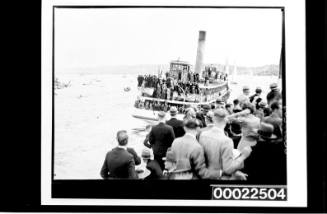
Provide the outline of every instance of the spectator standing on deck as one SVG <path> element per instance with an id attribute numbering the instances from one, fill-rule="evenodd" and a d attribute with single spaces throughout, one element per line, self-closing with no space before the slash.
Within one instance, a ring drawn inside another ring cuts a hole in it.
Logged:
<path id="1" fill-rule="evenodd" d="M 179 120 L 176 118 L 177 114 L 177 108 L 173 106 L 174 107 L 171 107 L 169 112 L 170 112 L 171 119 L 166 122 L 166 124 L 171 126 L 173 128 L 174 132 L 175 138 L 182 137 L 185 133 L 183 126 L 183 121 Z"/>
<path id="2" fill-rule="evenodd" d="M 249 101 L 255 106 L 255 109 L 258 109 L 259 108 L 259 104 L 262 100 L 261 96 L 262 90 L 260 87 L 257 87 L 255 90 L 255 94 L 249 97 Z"/>
<path id="3" fill-rule="evenodd" d="M 146 170 L 147 168 L 150 172 L 150 173 L 146 178 L 145 176 L 145 180 L 161 179 L 163 178 L 163 174 L 162 170 L 160 166 L 156 160 L 151 159 L 151 153 L 149 149 L 144 149 L 141 154 L 144 164 L 145 162 Z"/>
<path id="4" fill-rule="evenodd" d="M 282 184 L 286 182 L 286 155 L 284 151 L 285 147 L 283 142 L 278 141 L 277 137 L 273 133 L 273 125 L 266 123 L 261 123 L 260 128 L 258 131 L 259 137 L 257 144 L 252 149 L 251 155 L 245 160 L 244 164 L 244 168 L 242 171 L 248 174 L 248 180 L 252 182 L 257 182 L 269 184 Z"/>
<path id="5" fill-rule="evenodd" d="M 204 131 L 201 133 L 199 142 L 203 147 L 206 159 L 208 169 L 213 170 L 222 170 L 224 174 L 230 176 L 243 167 L 244 160 L 249 156 L 250 152 L 247 148 L 243 150 L 240 156 L 236 159 L 233 158 L 233 149 L 234 147 L 232 139 L 231 139 L 225 135 L 224 130 L 227 120 L 227 111 L 223 109 L 218 109 L 214 111 L 213 122 L 214 120 L 214 125 L 211 129 Z"/>
<path id="6" fill-rule="evenodd" d="M 158 114 L 158 118 L 159 122 L 158 125 L 152 127 L 152 130 L 150 131 L 149 138 L 149 142 L 153 150 L 154 158 L 159 164 L 162 170 L 164 169 L 164 163 L 162 159 L 166 154 L 167 150 L 171 145 L 175 137 L 173 128 L 165 123 L 165 112 L 161 111 Z"/>
<path id="7" fill-rule="evenodd" d="M 239 143 L 238 144 L 237 149 L 242 150 L 244 147 L 249 146 L 253 146 L 256 144 L 257 136 L 257 130 L 259 129 L 260 125 L 260 119 L 253 115 L 254 111 L 254 106 L 250 103 L 245 103 L 243 106 L 243 110 L 242 112 L 248 112 L 244 114 L 242 113 L 242 116 L 238 116 L 234 118 L 233 119 L 234 115 L 230 116 L 230 120 L 231 120 L 240 124 L 241 128 L 242 136 Z"/>
<path id="8" fill-rule="evenodd" d="M 243 93 L 236 98 L 239 100 L 240 107 L 242 108 L 244 103 L 250 102 L 249 101 L 250 88 L 247 86 L 243 86 L 242 92 Z"/>
<path id="9" fill-rule="evenodd" d="M 240 103 L 238 99 L 234 99 L 233 102 L 234 108 L 233 109 L 233 113 L 236 113 L 242 111 L 242 109 L 240 105 Z"/>
<path id="10" fill-rule="evenodd" d="M 254 115 L 260 119 L 260 121 L 262 121 L 265 115 L 264 110 L 265 109 L 267 105 L 266 102 L 262 101 L 258 104 L 258 106 L 255 111 L 254 114 Z"/>
<path id="11" fill-rule="evenodd" d="M 273 125 L 274 129 L 274 134 L 279 138 L 283 137 L 282 136 L 282 108 L 279 102 L 274 102 L 271 104 L 271 108 L 272 112 L 269 116 L 263 118 L 262 122 L 268 123 L 272 125 Z"/>
<path id="12" fill-rule="evenodd" d="M 171 147 L 171 151 L 175 153 L 177 161 L 177 165 L 179 165 L 179 162 L 183 162 L 183 166 L 189 166 L 191 169 L 193 179 L 219 179 L 221 175 L 221 170 L 217 170 L 213 169 L 210 170 L 206 168 L 206 166 L 203 148 L 196 139 L 197 130 L 198 126 L 198 121 L 194 120 L 187 120 L 185 123 L 185 134 L 183 137 L 177 138 L 173 142 Z"/>
<path id="13" fill-rule="evenodd" d="M 117 136 L 118 146 L 107 153 L 100 173 L 101 177 L 105 179 L 112 178 L 137 179 L 137 175 L 135 169 L 135 163 L 133 155 L 129 153 L 127 148 L 128 138 L 127 132 L 124 130 L 122 130 L 117 132 Z"/>
<path id="14" fill-rule="evenodd" d="M 277 84 L 276 83 L 272 83 L 270 86 L 271 91 L 267 94 L 267 102 L 269 106 L 275 101 L 279 101 L 282 97 L 282 95 L 279 89 Z"/>

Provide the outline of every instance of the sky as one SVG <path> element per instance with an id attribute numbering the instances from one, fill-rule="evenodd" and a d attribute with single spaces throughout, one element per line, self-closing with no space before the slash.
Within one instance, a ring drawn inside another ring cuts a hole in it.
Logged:
<path id="1" fill-rule="evenodd" d="M 135 8 L 76 9 L 56 8 L 55 13 L 55 65 L 60 68 L 109 66 L 122 65 L 167 64 L 172 60 L 178 59 L 189 62 L 194 66 L 196 58 L 198 35 L 200 30 L 206 31 L 205 49 L 203 59 L 205 63 L 216 63 L 243 66 L 260 66 L 268 64 L 279 64 L 281 41 L 282 12 L 278 9 L 197 9 Z"/>

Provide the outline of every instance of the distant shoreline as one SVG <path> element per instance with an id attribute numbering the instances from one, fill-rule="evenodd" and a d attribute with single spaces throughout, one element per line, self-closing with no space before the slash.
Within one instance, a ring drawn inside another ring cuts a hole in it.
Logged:
<path id="1" fill-rule="evenodd" d="M 169 70 L 168 65 L 136 65 L 132 66 L 126 65 L 124 66 L 112 66 L 90 67 L 86 67 L 80 68 L 76 67 L 72 68 L 57 68 L 56 75 L 68 74 L 87 75 L 94 74 L 98 75 L 105 74 L 126 75 L 131 74 L 157 74 L 160 69 L 164 71 Z M 273 65 L 268 65 L 253 67 L 237 66 L 237 71 L 236 75 L 244 75 L 265 76 L 278 76 L 279 70 L 279 65 L 275 65 L 271 64 Z M 218 70 L 224 70 L 225 65 L 217 64 L 206 64 L 209 65 L 213 65 L 217 66 Z M 228 70 L 230 75 L 234 70 L 234 66 L 229 66 Z"/>

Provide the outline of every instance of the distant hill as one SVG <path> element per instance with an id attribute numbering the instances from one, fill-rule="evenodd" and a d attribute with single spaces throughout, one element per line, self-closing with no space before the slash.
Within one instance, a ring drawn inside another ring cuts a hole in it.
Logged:
<path id="1" fill-rule="evenodd" d="M 77 68 L 79 67 L 69 68 L 56 68 L 56 73 L 61 74 L 65 73 L 66 74 L 115 74 L 119 75 L 132 74 L 157 74 L 160 69 L 166 72 L 169 68 L 169 64 L 163 65 L 126 65 L 112 66 L 90 67 L 83 67 Z M 237 75 L 249 75 L 251 74 L 259 76 L 278 76 L 279 69 L 279 65 L 266 65 L 258 67 L 251 67 L 237 66 Z M 217 67 L 221 71 L 225 71 L 225 65 L 219 64 L 205 64 L 208 65 L 213 65 Z M 229 74 L 232 74 L 234 70 L 234 66 L 229 66 Z"/>

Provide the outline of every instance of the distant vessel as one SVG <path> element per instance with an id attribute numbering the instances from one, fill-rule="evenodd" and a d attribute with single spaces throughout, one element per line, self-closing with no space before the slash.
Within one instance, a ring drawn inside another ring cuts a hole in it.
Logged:
<path id="1" fill-rule="evenodd" d="M 173 105 L 178 109 L 177 119 L 183 119 L 184 115 L 184 110 L 189 107 L 195 107 L 199 109 L 206 105 L 214 105 L 219 97 L 220 98 L 225 101 L 229 96 L 229 90 L 227 76 L 229 74 L 224 71 L 219 71 L 218 68 L 212 65 L 203 66 L 202 62 L 204 49 L 205 35 L 205 31 L 199 31 L 199 38 L 195 68 L 193 71 L 191 64 L 187 62 L 178 60 L 174 60 L 170 62 L 170 69 L 164 73 L 161 68 L 157 75 L 147 75 L 143 76 L 139 75 L 138 80 L 138 95 L 134 106 L 135 108 L 132 116 L 149 122 L 153 122 L 157 120 L 157 113 L 160 111 L 168 111 Z"/>
<path id="2" fill-rule="evenodd" d="M 237 82 L 235 80 L 235 76 L 237 72 L 237 67 L 235 63 L 234 62 L 234 66 L 230 81 L 231 84 L 237 84 Z"/>
<path id="3" fill-rule="evenodd" d="M 128 92 L 132 89 L 129 87 L 125 87 L 124 90 L 126 92 Z"/>

